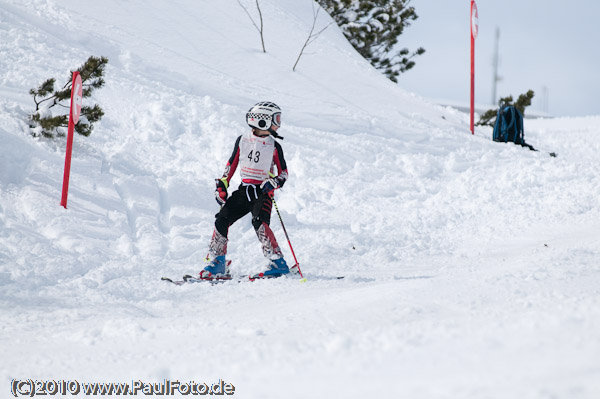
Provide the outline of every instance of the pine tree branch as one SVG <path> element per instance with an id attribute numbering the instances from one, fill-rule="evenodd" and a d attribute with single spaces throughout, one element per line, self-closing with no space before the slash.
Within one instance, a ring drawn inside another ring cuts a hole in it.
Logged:
<path id="1" fill-rule="evenodd" d="M 68 114 L 56 116 L 42 117 L 38 113 L 41 104 L 48 101 L 52 101 L 52 104 L 47 108 L 51 108 L 57 105 L 66 110 L 70 109 L 70 104 L 63 103 L 71 98 L 73 74 L 76 72 L 71 70 L 71 77 L 61 90 L 54 91 L 55 78 L 48 79 L 36 89 L 31 89 L 30 93 L 33 97 L 36 105 L 36 109 L 34 113 L 30 115 L 30 127 L 36 131 L 31 133 L 35 136 L 39 134 L 45 137 L 53 138 L 55 133 L 59 135 L 64 135 L 58 129 L 62 127 L 68 127 Z M 90 97 L 94 89 L 102 87 L 105 83 L 103 77 L 104 69 L 109 60 L 105 57 L 98 57 L 90 56 L 83 65 L 77 69 L 81 75 L 83 88 L 82 95 L 85 98 Z M 100 120 L 104 114 L 101 108 L 95 103 L 94 107 L 82 107 L 82 115 L 88 123 L 78 123 L 75 129 L 77 133 L 87 136 L 93 131 L 93 123 Z M 52 93 L 52 95 L 40 100 L 40 95 L 48 95 Z"/>
<path id="2" fill-rule="evenodd" d="M 500 98 L 498 102 L 498 109 L 492 109 L 488 110 L 481 116 L 479 121 L 475 124 L 478 126 L 485 125 L 494 127 L 495 123 L 495 118 L 497 117 L 498 111 L 501 107 L 513 105 L 524 117 L 525 113 L 525 108 L 530 105 L 531 105 L 531 101 L 534 96 L 534 91 L 529 90 L 524 94 L 520 95 L 514 104 L 512 95 L 505 97 Z M 494 119 L 494 122 L 491 120 Z"/>
<path id="3" fill-rule="evenodd" d="M 395 58 L 397 54 L 390 54 L 397 43 L 399 37 L 403 32 L 404 28 L 410 26 L 412 21 L 418 18 L 414 8 L 410 5 L 410 0 L 317 0 L 320 5 L 329 13 L 332 18 L 340 27 L 346 38 L 359 54 L 369 61 L 374 67 L 380 70 L 393 81 L 396 81 L 395 77 L 413 67 L 415 63 L 411 58 L 424 54 L 424 49 L 420 48 L 409 57 Z M 396 58 L 390 63 L 384 60 Z"/>

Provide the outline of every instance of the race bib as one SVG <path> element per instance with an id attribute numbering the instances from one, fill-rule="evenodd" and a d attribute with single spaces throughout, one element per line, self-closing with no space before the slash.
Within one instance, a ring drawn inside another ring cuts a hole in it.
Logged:
<path id="1" fill-rule="evenodd" d="M 252 134 L 241 138 L 240 144 L 240 170 L 242 181 L 253 183 L 258 183 L 263 181 L 269 177 L 269 173 L 273 162 L 274 144 L 274 139 L 270 136 L 264 138 L 260 138 Z"/>

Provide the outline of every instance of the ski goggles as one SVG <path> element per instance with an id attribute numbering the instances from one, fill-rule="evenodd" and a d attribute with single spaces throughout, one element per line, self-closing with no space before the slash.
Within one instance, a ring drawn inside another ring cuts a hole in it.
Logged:
<path id="1" fill-rule="evenodd" d="M 281 126 L 281 114 L 279 111 L 278 113 L 274 113 L 272 116 L 272 120 L 273 124 L 279 127 Z"/>
<path id="2" fill-rule="evenodd" d="M 267 114 L 257 113 L 247 113 L 246 118 L 247 116 L 247 122 L 250 126 L 265 130 L 270 129 L 271 125 L 280 126 L 281 122 L 281 114 L 282 113 L 278 112 L 271 115 Z"/>

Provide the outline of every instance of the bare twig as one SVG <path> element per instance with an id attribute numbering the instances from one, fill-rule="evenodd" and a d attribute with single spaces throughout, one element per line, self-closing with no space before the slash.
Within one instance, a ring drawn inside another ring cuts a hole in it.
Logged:
<path id="1" fill-rule="evenodd" d="M 256 0 L 256 4 L 259 15 L 260 23 L 260 29 L 257 25 L 249 12 L 246 7 L 242 4 L 240 0 L 237 0 L 239 5 L 242 7 L 250 19 L 252 23 L 259 33 L 260 35 L 263 52 L 266 53 L 266 51 L 264 41 L 264 37 L 263 33 L 264 31 L 264 27 L 261 9 L 260 10 L 259 0 Z"/>
<path id="2" fill-rule="evenodd" d="M 297 65 L 303 53 L 307 46 L 317 39 L 319 35 L 329 27 L 333 22 L 331 22 L 319 31 L 317 33 L 313 33 L 315 28 L 319 12 L 322 9 L 319 5 L 315 12 L 314 6 L 315 2 L 311 0 L 313 5 L 313 23 L 307 39 L 304 44 L 295 63 L 293 67 L 293 71 L 295 71 Z"/>

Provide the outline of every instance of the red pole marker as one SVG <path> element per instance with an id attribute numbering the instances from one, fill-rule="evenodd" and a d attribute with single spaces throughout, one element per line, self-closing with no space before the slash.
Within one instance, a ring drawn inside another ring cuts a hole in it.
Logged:
<path id="1" fill-rule="evenodd" d="M 61 204 L 66 210 L 67 206 L 67 200 L 69 183 L 72 148 L 73 142 L 74 126 L 78 123 L 82 104 L 82 80 L 79 72 L 75 71 L 73 74 L 72 88 L 68 128 L 68 132 L 64 172 Z"/>
<path id="2" fill-rule="evenodd" d="M 470 129 L 473 135 L 474 133 L 474 89 L 475 75 L 474 68 L 475 70 L 474 54 L 475 40 L 478 34 L 478 12 L 476 4 L 474 0 L 471 0 L 471 13 L 470 17 L 471 25 L 471 57 L 470 94 Z"/>

